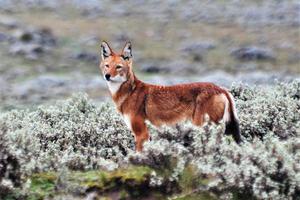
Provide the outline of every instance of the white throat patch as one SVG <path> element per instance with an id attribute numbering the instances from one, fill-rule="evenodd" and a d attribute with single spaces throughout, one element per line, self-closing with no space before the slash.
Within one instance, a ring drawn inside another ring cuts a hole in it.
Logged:
<path id="1" fill-rule="evenodd" d="M 128 127 L 130 130 L 131 128 L 131 124 L 130 115 L 125 114 L 123 115 L 125 123 Z"/>
<path id="2" fill-rule="evenodd" d="M 119 75 L 118 75 L 114 77 L 112 77 L 111 76 L 110 81 L 106 81 L 109 89 L 112 94 L 114 94 L 118 91 L 120 87 L 123 83 L 124 82 L 126 81 L 126 78 Z"/>

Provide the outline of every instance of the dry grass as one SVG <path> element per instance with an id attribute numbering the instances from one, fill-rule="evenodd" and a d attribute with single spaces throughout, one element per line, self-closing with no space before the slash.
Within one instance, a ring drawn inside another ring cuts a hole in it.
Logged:
<path id="1" fill-rule="evenodd" d="M 16 17 L 25 24 L 29 24 L 38 27 L 47 27 L 51 28 L 54 34 L 66 41 L 60 48 L 59 54 L 76 50 L 85 49 L 94 52 L 99 52 L 99 44 L 89 46 L 81 43 L 80 38 L 88 36 L 97 36 L 100 40 L 104 39 L 110 41 L 114 41 L 112 45 L 115 49 L 121 49 L 124 41 L 117 41 L 116 43 L 117 38 L 129 39 L 133 41 L 134 47 L 134 51 L 138 53 L 136 57 L 142 60 L 138 64 L 146 60 L 159 60 L 171 61 L 183 59 L 185 58 L 179 50 L 184 45 L 182 41 L 214 41 L 217 45 L 217 49 L 211 51 L 206 54 L 203 63 L 208 69 L 221 69 L 233 71 L 240 70 L 235 67 L 241 64 L 230 56 L 230 51 L 234 48 L 247 45 L 266 46 L 274 50 L 277 58 L 276 62 L 259 62 L 255 63 L 259 69 L 270 70 L 282 70 L 293 73 L 300 73 L 299 60 L 291 61 L 291 55 L 296 54 L 300 52 L 300 36 L 298 27 L 286 27 L 282 25 L 261 27 L 248 27 L 232 23 L 224 23 L 210 24 L 197 22 L 191 23 L 187 23 L 174 17 L 171 21 L 165 22 L 152 18 L 143 17 L 139 18 L 130 15 L 120 18 L 99 17 L 94 19 L 90 19 L 83 17 L 77 12 L 69 8 L 68 12 L 64 13 L 60 12 L 55 13 L 45 10 L 35 10 L 31 12 L 25 12 L 15 13 Z M 61 63 L 64 58 L 56 60 Z M 283 44 L 292 47 L 281 47 Z M 95 70 L 87 71 L 95 73 Z"/>

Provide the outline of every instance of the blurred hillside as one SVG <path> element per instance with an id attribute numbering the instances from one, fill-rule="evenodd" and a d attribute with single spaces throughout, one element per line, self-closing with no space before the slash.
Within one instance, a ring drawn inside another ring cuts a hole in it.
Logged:
<path id="1" fill-rule="evenodd" d="M 0 0 L 0 77 L 0 91 L 1 109 L 7 110 L 20 107 L 50 102 L 57 99 L 64 98 L 75 92 L 82 91 L 88 93 L 91 97 L 100 101 L 108 97 L 106 86 L 98 68 L 100 40 L 106 39 L 116 50 L 120 50 L 127 40 L 133 41 L 134 65 L 135 71 L 141 79 L 147 82 L 165 84 L 196 81 L 211 81 L 226 86 L 230 86 L 232 82 L 244 82 L 250 84 L 273 84 L 276 80 L 287 81 L 300 78 L 300 4 L 298 0 L 276 1 L 272 0 L 258 1 L 238 1 L 234 0 L 226 1 L 182 1 L 178 0 L 160 1 L 106 1 L 90 0 L 86 1 L 72 0 L 66 1 L 26 0 L 22 1 L 14 0 Z"/>

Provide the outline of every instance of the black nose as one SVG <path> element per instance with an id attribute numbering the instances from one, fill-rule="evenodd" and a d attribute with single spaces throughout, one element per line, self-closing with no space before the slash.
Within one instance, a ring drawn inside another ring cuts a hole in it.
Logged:
<path id="1" fill-rule="evenodd" d="M 111 75 L 109 74 L 105 74 L 105 78 L 108 82 L 110 79 Z"/>

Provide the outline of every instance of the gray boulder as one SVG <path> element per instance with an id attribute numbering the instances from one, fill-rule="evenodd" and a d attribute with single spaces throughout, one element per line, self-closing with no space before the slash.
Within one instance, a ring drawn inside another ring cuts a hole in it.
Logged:
<path id="1" fill-rule="evenodd" d="M 19 25 L 19 23 L 14 19 L 13 18 L 1 17 L 0 20 L 0 26 L 7 27 L 5 28 L 12 29 L 17 28 Z"/>
<path id="2" fill-rule="evenodd" d="M 207 41 L 203 41 L 201 42 L 194 42 L 187 45 L 183 48 L 182 47 L 182 51 L 187 52 L 199 52 L 209 50 L 216 48 L 216 45 L 212 42 Z"/>
<path id="3" fill-rule="evenodd" d="M 91 62 L 96 63 L 98 63 L 98 61 L 100 58 L 100 56 L 94 53 L 87 52 L 83 51 L 82 51 L 78 53 L 73 53 L 75 54 L 71 55 L 71 58 L 81 61 Z"/>
<path id="4" fill-rule="evenodd" d="M 275 60 L 275 56 L 274 52 L 269 49 L 252 46 L 248 46 L 250 47 L 244 47 L 236 49 L 231 52 L 231 56 L 232 56 L 237 59 L 242 61 L 261 60 Z"/>
<path id="5" fill-rule="evenodd" d="M 144 64 L 146 65 L 142 65 L 140 68 L 141 71 L 147 73 L 160 73 L 169 72 L 170 70 L 166 68 L 159 66 L 161 65 L 153 64 Z"/>
<path id="6" fill-rule="evenodd" d="M 18 42 L 14 44 L 10 47 L 9 53 L 13 55 L 22 55 L 29 59 L 36 60 L 41 54 L 45 52 L 45 48 L 42 46 L 38 44 L 35 44 L 27 43 Z"/>
<path id="7" fill-rule="evenodd" d="M 9 35 L 6 34 L 2 32 L 0 32 L 0 42 L 7 41 L 10 39 Z"/>
<path id="8" fill-rule="evenodd" d="M 32 43 L 36 43 L 42 45 L 50 46 L 54 46 L 56 43 L 56 39 L 52 33 L 50 29 L 44 28 L 40 29 L 19 29 L 15 31 L 14 36 L 16 39 L 22 42 Z"/>
<path id="9" fill-rule="evenodd" d="M 192 56 L 193 61 L 199 62 L 203 60 L 203 54 L 209 50 L 216 48 L 216 46 L 213 42 L 203 41 L 201 42 L 194 42 L 187 45 L 181 49 L 182 52 L 187 55 Z"/>
<path id="10" fill-rule="evenodd" d="M 49 50 L 55 45 L 56 45 L 56 39 L 52 34 L 50 29 L 43 28 L 45 29 L 19 29 L 15 31 L 12 37 L 14 38 L 14 39 L 11 46 L 10 47 L 9 52 L 13 55 L 22 55 L 26 58 L 33 60 L 35 60 L 39 58 L 43 53 Z"/>

